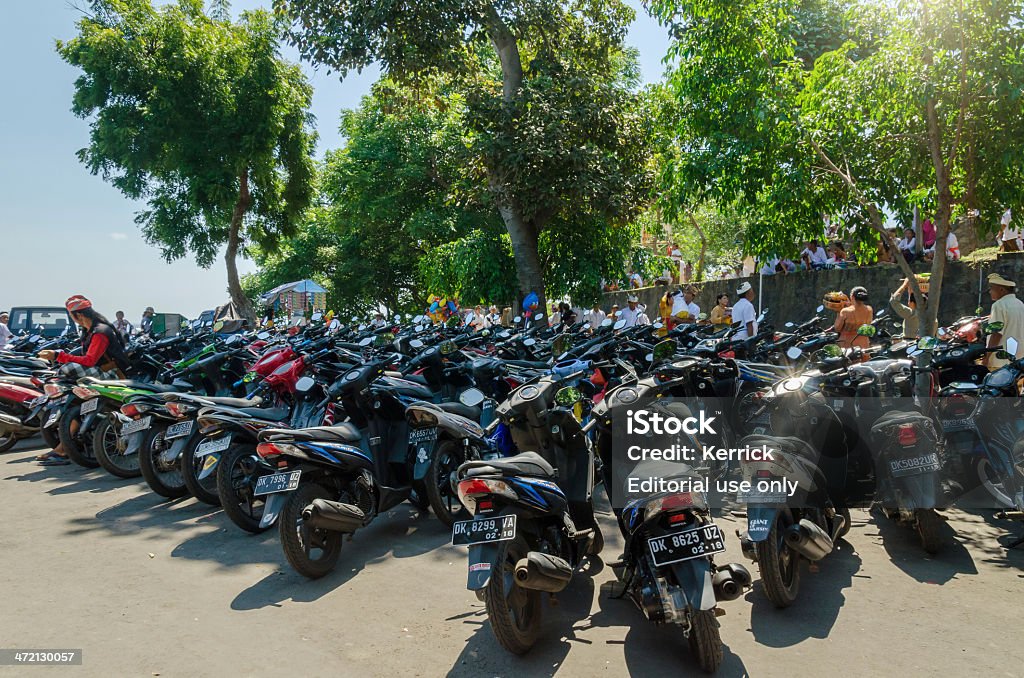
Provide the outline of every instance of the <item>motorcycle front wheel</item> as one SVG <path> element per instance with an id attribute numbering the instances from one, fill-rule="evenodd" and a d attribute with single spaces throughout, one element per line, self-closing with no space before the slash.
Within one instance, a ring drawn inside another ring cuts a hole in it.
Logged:
<path id="1" fill-rule="evenodd" d="M 485 606 L 493 633 L 501 646 L 513 654 L 522 655 L 530 650 L 538 638 L 542 620 L 541 595 L 539 591 L 522 588 L 516 582 L 514 574 L 516 565 L 529 551 L 529 547 L 521 537 L 499 543 L 496 566 L 485 591 Z"/>

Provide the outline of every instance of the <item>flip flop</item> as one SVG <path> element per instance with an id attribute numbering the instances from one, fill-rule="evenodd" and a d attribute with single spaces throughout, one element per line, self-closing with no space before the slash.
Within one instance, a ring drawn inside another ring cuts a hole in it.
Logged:
<path id="1" fill-rule="evenodd" d="M 53 459 L 62 459 L 66 458 L 59 454 L 55 451 L 51 450 L 51 451 L 45 453 L 37 456 L 35 460 L 40 462 L 47 461 Z"/>
<path id="2" fill-rule="evenodd" d="M 71 461 L 69 459 L 57 456 L 56 457 L 46 460 L 38 462 L 41 466 L 57 466 L 70 465 Z"/>

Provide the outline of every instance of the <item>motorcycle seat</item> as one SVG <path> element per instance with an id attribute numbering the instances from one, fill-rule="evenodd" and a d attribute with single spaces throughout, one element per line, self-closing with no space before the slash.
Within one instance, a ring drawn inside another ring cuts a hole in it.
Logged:
<path id="1" fill-rule="evenodd" d="M 0 382 L 3 382 L 19 386 L 34 388 L 38 388 L 32 381 L 32 377 L 8 375 L 0 375 Z"/>
<path id="2" fill-rule="evenodd" d="M 210 404 L 242 409 L 248 409 L 257 408 L 264 401 L 259 396 L 251 399 L 227 397 L 206 396 L 197 394 L 177 393 L 171 393 L 165 400 L 184 400 L 193 401 L 203 404 Z"/>
<path id="3" fill-rule="evenodd" d="M 232 408 L 240 413 L 253 418 L 268 421 L 285 421 L 290 417 L 291 413 L 290 409 L 286 407 L 280 408 L 269 408 L 248 407 L 244 408 Z"/>
<path id="4" fill-rule="evenodd" d="M 460 402 L 445 402 L 437 404 L 437 407 L 446 412 L 467 418 L 473 421 L 479 421 L 481 414 L 481 409 L 478 407 L 470 407 L 465 405 Z"/>
<path id="5" fill-rule="evenodd" d="M 491 475 L 505 473 L 516 475 L 547 477 L 556 477 L 556 471 L 545 459 L 535 452 L 526 452 L 515 456 L 502 459 L 483 461 L 471 461 L 462 465 L 459 470 L 461 475 L 468 477 Z"/>
<path id="6" fill-rule="evenodd" d="M 404 375 L 399 372 L 395 372 L 387 371 L 385 375 L 420 384 L 425 386 L 429 386 L 428 381 L 422 375 L 412 374 Z"/>
<path id="7" fill-rule="evenodd" d="M 178 392 L 178 388 L 171 385 L 143 382 L 129 379 L 121 380 L 102 380 L 91 377 L 86 377 L 79 382 L 85 384 L 95 384 L 102 387 L 121 387 L 158 393 L 165 393 Z"/>
<path id="8" fill-rule="evenodd" d="M 362 439 L 362 435 L 357 427 L 350 423 L 340 423 L 333 426 L 312 427 L 301 429 L 269 429 L 261 434 L 261 438 L 269 440 L 271 436 L 278 435 L 297 441 L 309 441 L 357 443 Z"/>

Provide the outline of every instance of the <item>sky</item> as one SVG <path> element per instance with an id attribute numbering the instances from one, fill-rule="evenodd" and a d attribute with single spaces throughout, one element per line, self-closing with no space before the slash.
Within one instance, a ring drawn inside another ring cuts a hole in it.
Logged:
<path id="1" fill-rule="evenodd" d="M 167 265 L 156 248 L 143 241 L 133 216 L 145 205 L 129 200 L 99 177 L 91 175 L 74 154 L 88 144 L 88 121 L 75 117 L 70 110 L 77 70 L 63 62 L 54 51 L 54 40 L 73 38 L 79 13 L 69 0 L 35 0 L 6 3 L 7 30 L 0 42 L 0 89 L 5 95 L 0 111 L 0 310 L 18 306 L 60 305 L 70 295 L 83 294 L 92 300 L 99 311 L 111 317 L 120 309 L 135 323 L 146 306 L 191 317 L 227 301 L 225 268 L 221 257 L 206 271 L 187 258 Z M 343 145 L 338 126 L 340 110 L 356 107 L 379 75 L 377 68 L 351 75 L 344 81 L 302 63 L 314 87 L 313 111 L 319 135 L 318 154 Z M 660 80 L 664 70 L 661 61 L 668 48 L 668 34 L 644 10 L 639 0 L 627 0 L 638 12 L 627 41 L 639 50 L 643 76 L 648 83 Z M 271 0 L 233 0 L 234 11 L 271 6 Z M 255 270 L 251 262 L 239 259 L 239 269 L 242 274 Z M 298 62 L 297 54 L 285 48 L 284 57 Z"/>

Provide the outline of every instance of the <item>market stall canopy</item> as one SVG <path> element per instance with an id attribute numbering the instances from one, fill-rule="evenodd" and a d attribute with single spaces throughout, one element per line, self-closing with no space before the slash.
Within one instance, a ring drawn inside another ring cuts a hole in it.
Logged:
<path id="1" fill-rule="evenodd" d="M 261 300 L 267 301 L 283 293 L 303 293 L 326 294 L 327 290 L 312 280 L 307 279 L 281 285 L 261 295 Z"/>

